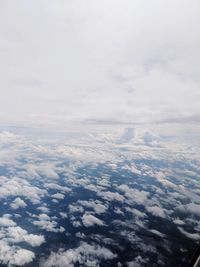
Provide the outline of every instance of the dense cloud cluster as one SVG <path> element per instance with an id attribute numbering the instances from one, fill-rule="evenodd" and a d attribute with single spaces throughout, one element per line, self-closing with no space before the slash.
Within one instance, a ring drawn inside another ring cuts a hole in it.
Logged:
<path id="1" fill-rule="evenodd" d="M 9 214 L 4 214 L 0 219 L 0 238 L 1 236 L 0 245 L 0 262 L 6 265 L 14 265 L 21 266 L 32 261 L 35 257 L 35 253 L 33 251 L 26 249 L 22 248 L 17 244 L 24 243 L 25 243 L 32 247 L 36 247 L 41 245 L 41 244 L 45 242 L 45 240 L 44 236 L 40 235 L 30 234 L 19 226 L 11 219 L 10 220 L 11 215 Z"/>
<path id="2" fill-rule="evenodd" d="M 131 130 L 125 129 L 117 132 L 103 133 L 97 133 L 88 137 L 82 136 L 77 146 L 77 136 L 60 143 L 51 139 L 33 139 L 8 133 L 0 133 L 0 147 L 6 158 L 0 162 L 0 196 L 2 204 L 0 208 L 0 263 L 6 265 L 29 266 L 55 266 L 59 267 L 92 266 L 109 266 L 113 263 L 117 266 L 154 266 L 155 261 L 162 266 L 168 266 L 169 256 L 171 260 L 170 266 L 177 266 L 182 262 L 186 263 L 197 243 L 200 238 L 200 187 L 198 179 L 200 174 L 199 161 L 199 147 L 176 142 L 172 139 L 168 140 L 160 136 L 156 137 L 156 143 L 151 141 L 149 132 L 127 138 Z"/>
<path id="3" fill-rule="evenodd" d="M 114 254 L 109 250 L 103 247 L 101 247 L 97 245 L 90 245 L 84 242 L 82 242 L 80 246 L 74 250 L 70 249 L 66 251 L 60 250 L 60 251 L 56 253 L 52 253 L 48 259 L 40 266 L 45 267 L 63 267 L 67 266 L 70 267 L 74 267 L 78 262 L 79 266 L 83 265 L 88 266 L 96 266 L 98 267 L 100 262 L 103 258 L 105 260 L 109 259 L 113 259 L 117 256 Z"/>

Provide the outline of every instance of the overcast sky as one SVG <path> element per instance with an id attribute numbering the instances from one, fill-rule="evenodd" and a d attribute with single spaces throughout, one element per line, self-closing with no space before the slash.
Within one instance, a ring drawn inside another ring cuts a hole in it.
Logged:
<path id="1" fill-rule="evenodd" d="M 200 0 L 71 0 L 0 0 L 0 124 L 12 123 L 24 126 L 31 122 L 32 125 L 42 123 L 77 121 L 82 122 L 115 124 L 120 123 L 175 123 L 183 124 L 200 122 Z"/>

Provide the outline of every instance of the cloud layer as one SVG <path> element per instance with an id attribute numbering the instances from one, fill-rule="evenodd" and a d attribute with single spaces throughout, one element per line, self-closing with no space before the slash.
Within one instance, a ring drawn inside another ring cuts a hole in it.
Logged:
<path id="1" fill-rule="evenodd" d="M 3 0 L 0 5 L 0 85 L 1 89 L 0 110 L 0 119 L 1 123 L 30 124 L 37 125 L 42 123 L 50 124 L 74 121 L 85 121 L 99 123 L 129 123 L 174 122 L 178 123 L 199 122 L 200 115 L 199 102 L 199 63 L 200 59 L 199 46 L 199 40 L 200 5 L 198 0 L 171 0 L 167 1 L 151 0 L 100 1 L 96 0 L 83 2 L 79 0 L 71 1 L 22 1 L 16 4 L 14 0 L 8 1 Z"/>
<path id="2" fill-rule="evenodd" d="M 163 266 L 172 266 L 177 259 L 181 259 L 185 263 L 199 239 L 200 233 L 200 185 L 198 179 L 200 173 L 199 162 L 199 146 L 179 142 L 166 136 L 162 136 L 150 131 L 140 132 L 129 127 L 122 130 L 87 135 L 74 135 L 61 141 L 52 140 L 34 137 L 20 136 L 7 132 L 0 132 L 0 198 L 1 202 L 0 213 L 0 264 L 26 266 L 30 263 L 36 266 L 56 266 L 60 267 L 81 265 L 86 266 L 100 266 L 104 263 L 108 266 L 138 266 L 153 265 L 155 258 Z"/>

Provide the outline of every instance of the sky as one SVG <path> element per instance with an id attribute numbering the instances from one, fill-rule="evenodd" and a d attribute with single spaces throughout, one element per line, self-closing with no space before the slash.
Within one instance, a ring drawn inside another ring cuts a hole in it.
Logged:
<path id="1" fill-rule="evenodd" d="M 200 111 L 200 70 L 199 66 L 200 60 L 200 0 L 99 0 L 42 0 L 38 1 L 32 0 L 1 0 L 0 5 L 0 124 L 25 126 L 52 125 L 59 127 L 69 123 L 76 122 L 82 124 L 103 124 L 160 125 L 168 128 L 176 128 L 199 133 Z"/>

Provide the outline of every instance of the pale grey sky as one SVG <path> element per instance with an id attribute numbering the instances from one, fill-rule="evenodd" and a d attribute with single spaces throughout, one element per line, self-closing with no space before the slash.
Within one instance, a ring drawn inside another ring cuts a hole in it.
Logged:
<path id="1" fill-rule="evenodd" d="M 61 123 L 75 121 L 83 122 L 87 121 L 95 123 L 103 122 L 110 123 L 152 123 L 157 122 L 186 124 L 190 123 L 199 124 L 200 120 L 200 7 L 200 0 L 73 0 L 0 0 L 0 124 L 16 124 L 22 126 L 56 122 Z"/>

